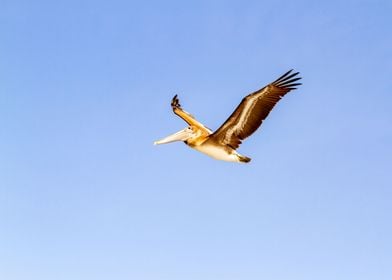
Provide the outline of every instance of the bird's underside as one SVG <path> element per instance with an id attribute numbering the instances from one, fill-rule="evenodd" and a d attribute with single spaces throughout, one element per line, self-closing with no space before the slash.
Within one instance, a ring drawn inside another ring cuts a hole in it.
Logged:
<path id="1" fill-rule="evenodd" d="M 171 106 L 175 114 L 181 118 L 188 124 L 187 128 L 165 138 L 155 142 L 155 144 L 162 144 L 177 141 L 183 141 L 189 146 L 215 159 L 234 162 L 249 162 L 250 158 L 239 154 L 236 150 L 245 138 L 253 134 L 260 126 L 278 101 L 286 94 L 290 91 L 296 89 L 296 87 L 302 83 L 295 83 L 302 78 L 297 76 L 299 72 L 294 73 L 290 70 L 279 78 L 261 89 L 250 94 L 243 98 L 241 102 L 227 120 L 214 132 L 199 122 L 190 114 L 183 110 L 176 95 L 172 98 Z"/>

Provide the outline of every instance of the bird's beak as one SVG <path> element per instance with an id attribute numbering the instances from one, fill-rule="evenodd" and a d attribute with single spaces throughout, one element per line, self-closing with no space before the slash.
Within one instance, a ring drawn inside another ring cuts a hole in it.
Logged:
<path id="1" fill-rule="evenodd" d="M 188 139 L 192 135 L 192 131 L 188 128 L 186 128 L 182 130 L 166 137 L 164 138 L 154 142 L 154 146 L 155 145 L 170 143 L 176 141 L 184 141 Z"/>

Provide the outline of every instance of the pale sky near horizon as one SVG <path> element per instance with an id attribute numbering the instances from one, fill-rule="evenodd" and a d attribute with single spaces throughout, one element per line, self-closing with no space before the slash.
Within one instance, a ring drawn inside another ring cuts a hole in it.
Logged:
<path id="1" fill-rule="evenodd" d="M 392 1 L 124 1 L 41 1 L 1 0 L 0 8 L 0 280 L 84 280 L 88 279 L 187 280 L 247 279 L 302 280 L 392 279 L 392 112 L 392 31 Z M 178 94 L 183 108 L 213 130 L 225 120 L 245 95 L 267 84 L 291 68 L 301 72 L 303 85 L 283 98 L 258 131 L 241 145 L 239 152 L 253 159 L 248 165 L 216 161 L 179 143 L 153 147 L 153 141 L 184 128 L 186 124 L 171 113 L 170 102 L 173 95 Z"/>

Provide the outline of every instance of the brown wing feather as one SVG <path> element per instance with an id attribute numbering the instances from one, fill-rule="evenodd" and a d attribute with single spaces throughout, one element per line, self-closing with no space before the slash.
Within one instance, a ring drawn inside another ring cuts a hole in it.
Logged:
<path id="1" fill-rule="evenodd" d="M 208 128 L 206 127 L 198 121 L 189 113 L 182 109 L 177 96 L 176 94 L 171 101 L 171 106 L 173 110 L 174 113 L 181 118 L 191 127 L 193 127 L 199 129 L 202 133 L 206 135 L 209 135 L 213 132 Z"/>
<path id="2" fill-rule="evenodd" d="M 181 118 L 190 125 L 192 125 L 195 119 L 194 118 L 191 114 L 183 110 L 179 101 L 177 94 L 172 98 L 171 105 L 172 109 L 175 114 Z"/>
<path id="3" fill-rule="evenodd" d="M 227 120 L 210 137 L 211 141 L 216 141 L 229 146 L 235 149 L 241 144 L 241 140 L 246 138 L 256 131 L 263 121 L 268 115 L 278 101 L 291 90 L 293 90 L 302 83 L 294 83 L 302 78 L 296 76 L 300 73 L 298 72 L 294 73 L 290 70 L 275 81 L 263 88 L 246 96 Z"/>

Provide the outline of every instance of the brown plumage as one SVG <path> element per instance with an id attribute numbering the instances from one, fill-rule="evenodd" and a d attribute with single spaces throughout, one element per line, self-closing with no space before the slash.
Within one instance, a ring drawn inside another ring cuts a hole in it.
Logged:
<path id="1" fill-rule="evenodd" d="M 290 70 L 275 81 L 257 91 L 246 96 L 227 120 L 210 136 L 208 141 L 218 142 L 222 145 L 227 145 L 233 149 L 237 149 L 241 143 L 241 141 L 249 136 L 256 131 L 273 108 L 278 101 L 286 94 L 290 91 L 296 89 L 296 86 L 301 85 L 301 83 L 294 83 L 302 78 L 296 76 L 300 73 L 298 72 L 290 74 L 294 70 Z"/>
<path id="2" fill-rule="evenodd" d="M 190 114 L 183 110 L 176 95 L 172 99 L 171 105 L 173 112 L 187 123 L 188 127 L 176 133 L 154 142 L 154 144 L 163 144 L 178 141 L 183 141 L 190 147 L 219 160 L 248 163 L 251 159 L 238 153 L 236 150 L 244 139 L 256 131 L 279 100 L 290 91 L 295 89 L 300 83 L 295 83 L 302 78 L 297 76 L 298 72 L 294 73 L 290 70 L 275 81 L 271 83 L 259 90 L 246 96 L 226 121 L 214 133 L 209 129 L 198 121 Z"/>

